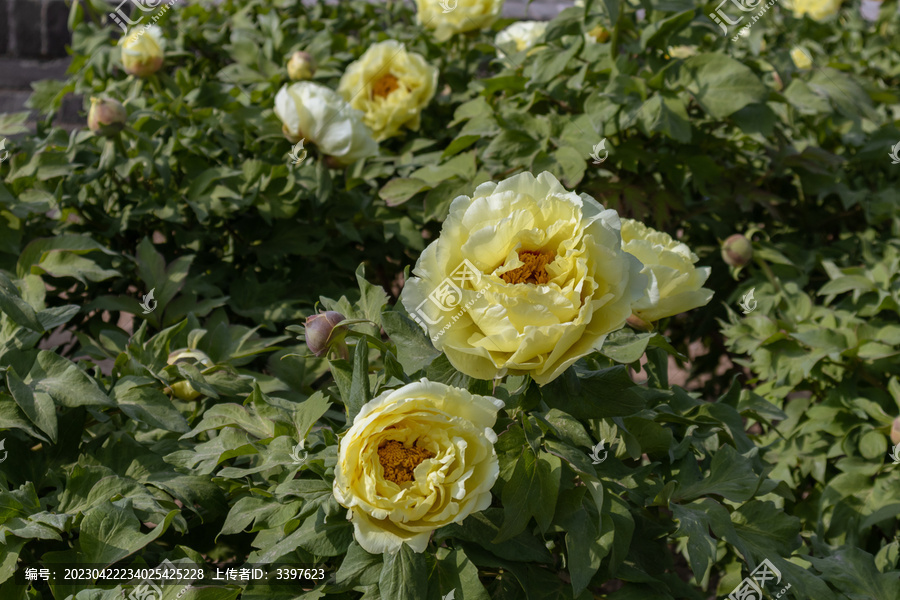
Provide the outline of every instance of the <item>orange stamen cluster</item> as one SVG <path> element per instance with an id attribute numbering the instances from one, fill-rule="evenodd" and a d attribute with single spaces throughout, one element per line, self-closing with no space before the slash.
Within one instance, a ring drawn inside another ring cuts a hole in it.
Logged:
<path id="1" fill-rule="evenodd" d="M 551 252 L 545 253 L 537 251 L 519 251 L 518 256 L 524 265 L 501 274 L 500 277 L 506 282 L 512 284 L 524 283 L 541 284 L 546 284 L 550 278 L 546 268 L 554 259 L 555 255 Z"/>
<path id="2" fill-rule="evenodd" d="M 398 78 L 389 73 L 390 74 L 385 75 L 374 82 L 372 86 L 372 92 L 374 96 L 384 98 L 400 87 Z"/>
<path id="3" fill-rule="evenodd" d="M 400 484 L 414 480 L 414 470 L 424 460 L 435 457 L 434 453 L 417 446 L 407 448 L 401 442 L 394 440 L 389 440 L 380 444 L 378 450 L 379 461 L 384 471 L 384 478 L 395 483 Z"/>

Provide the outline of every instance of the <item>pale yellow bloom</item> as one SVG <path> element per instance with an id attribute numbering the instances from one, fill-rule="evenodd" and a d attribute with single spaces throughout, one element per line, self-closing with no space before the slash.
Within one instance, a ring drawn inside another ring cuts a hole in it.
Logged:
<path id="1" fill-rule="evenodd" d="M 378 147 L 369 129 L 362 121 L 362 113 L 352 108 L 335 92 L 324 86 L 308 81 L 303 81 L 282 87 L 275 97 L 275 113 L 281 119 L 285 136 L 294 144 L 302 140 L 315 144 L 323 154 L 333 157 L 338 164 L 347 165 L 363 158 L 377 154 Z"/>
<path id="2" fill-rule="evenodd" d="M 500 15 L 503 5 L 503 0 L 445 0 L 444 4 L 447 8 L 442 7 L 441 0 L 415 0 L 417 7 L 417 20 L 420 25 L 434 31 L 435 38 L 439 41 L 445 41 L 457 34 L 474 30 L 489 28 Z"/>
<path id="3" fill-rule="evenodd" d="M 795 66 L 799 69 L 809 69 L 812 65 L 811 57 L 806 51 L 798 47 L 794 47 L 790 53 L 791 58 Z"/>
<path id="4" fill-rule="evenodd" d="M 539 21 L 521 21 L 515 23 L 498 33 L 495 39 L 495 44 L 505 50 L 519 52 L 533 47 L 536 43 L 543 35 L 547 28 L 548 23 Z"/>
<path id="5" fill-rule="evenodd" d="M 600 348 L 609 333 L 622 327 L 647 285 L 647 277 L 640 275 L 641 263 L 621 249 L 620 223 L 616 211 L 606 209 L 590 196 L 567 191 L 552 174 L 545 172 L 537 177 L 525 172 L 498 183 L 490 182 L 478 186 L 472 197 L 460 196 L 453 201 L 439 238 L 424 250 L 400 298 L 411 315 L 425 325 L 436 348 L 443 351 L 456 369 L 474 378 L 489 379 L 508 373 L 529 374 L 541 385 L 553 380 L 578 359 Z M 468 275 L 460 279 L 460 268 Z"/>
<path id="6" fill-rule="evenodd" d="M 119 40 L 118 44 L 121 48 L 121 58 L 125 72 L 140 77 L 145 77 L 159 70 L 163 64 L 165 41 L 161 28 L 155 25 L 151 25 L 146 27 L 136 28 L 130 31 Z"/>
<path id="7" fill-rule="evenodd" d="M 433 98 L 437 86 L 438 70 L 417 53 L 408 52 L 400 42 L 389 40 L 371 46 L 358 60 L 349 65 L 340 82 L 338 91 L 350 105 L 364 113 L 364 121 L 378 141 L 397 135 L 402 127 L 419 130 L 421 112 Z"/>
<path id="8" fill-rule="evenodd" d="M 840 8 L 842 0 L 793 0 L 792 4 L 795 17 L 800 18 L 807 14 L 816 21 L 820 21 L 838 12 Z"/>
<path id="9" fill-rule="evenodd" d="M 679 242 L 666 233 L 660 232 L 632 219 L 622 219 L 621 230 L 624 250 L 638 258 L 644 265 L 642 272 L 649 277 L 648 287 L 641 300 L 634 305 L 634 313 L 643 320 L 650 322 L 681 313 L 707 304 L 713 296 L 713 291 L 702 287 L 708 278 L 711 271 L 709 267 L 694 267 L 699 259 L 686 244 Z"/>
<path id="10" fill-rule="evenodd" d="M 461 522 L 470 514 L 486 509 L 491 503 L 491 489 L 499 474 L 498 460 L 493 445 L 498 439 L 492 429 L 502 402 L 494 398 L 472 395 L 468 391 L 423 379 L 398 389 L 385 392 L 365 405 L 340 443 L 333 489 L 336 500 L 349 509 L 348 518 L 353 523 L 356 541 L 369 553 L 397 552 L 405 542 L 416 552 L 424 552 L 432 531 L 447 524 Z"/>

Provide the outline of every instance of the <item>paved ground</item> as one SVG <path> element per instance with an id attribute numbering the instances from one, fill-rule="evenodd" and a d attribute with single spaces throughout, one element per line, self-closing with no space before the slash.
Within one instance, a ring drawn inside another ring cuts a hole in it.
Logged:
<path id="1" fill-rule="evenodd" d="M 66 27 L 67 8 L 61 0 L 0 0 L 0 114 L 25 110 L 25 102 L 31 93 L 31 83 L 44 79 L 63 79 L 69 63 L 65 50 L 69 37 Z M 535 0 L 529 3 L 525 0 L 507 0 L 504 6 L 504 15 L 511 18 L 546 20 L 553 18 L 559 11 L 574 4 L 574 0 Z M 81 126 L 84 118 L 78 115 L 83 108 L 83 98 L 68 96 L 57 124 L 67 127 Z"/>

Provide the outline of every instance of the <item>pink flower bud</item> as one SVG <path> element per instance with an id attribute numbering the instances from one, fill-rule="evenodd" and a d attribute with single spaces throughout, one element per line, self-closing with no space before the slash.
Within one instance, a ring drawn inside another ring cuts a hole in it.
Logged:
<path id="1" fill-rule="evenodd" d="M 746 265 L 751 261 L 753 254 L 753 250 L 752 243 L 744 236 L 740 234 L 735 234 L 726 239 L 722 247 L 722 258 L 728 265 L 737 267 Z"/>
<path id="2" fill-rule="evenodd" d="M 892 429 L 890 435 L 892 442 L 896 445 L 900 445 L 900 417 L 898 417 L 893 421 Z"/>
<path id="3" fill-rule="evenodd" d="M 347 318 L 335 311 L 328 311 L 308 317 L 305 324 L 306 332 L 305 337 L 306 345 L 315 356 L 322 357 L 336 344 L 342 344 L 348 330 L 347 326 L 343 325 L 338 327 L 339 323 Z"/>
<path id="4" fill-rule="evenodd" d="M 114 99 L 92 97 L 87 121 L 89 129 L 96 134 L 106 136 L 113 136 L 117 134 L 124 128 L 127 118 L 127 111 L 121 103 Z"/>

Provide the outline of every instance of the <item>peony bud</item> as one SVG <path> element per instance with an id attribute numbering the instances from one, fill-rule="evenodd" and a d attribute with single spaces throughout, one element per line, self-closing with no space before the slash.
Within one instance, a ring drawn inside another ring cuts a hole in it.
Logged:
<path id="1" fill-rule="evenodd" d="M 734 234 L 725 240 L 722 247 L 722 258 L 728 265 L 738 267 L 748 264 L 752 258 L 753 254 L 753 250 L 752 243 L 744 236 L 740 234 Z"/>
<path id="2" fill-rule="evenodd" d="M 137 77 L 146 77 L 158 71 L 163 64 L 166 43 L 161 27 L 154 25 L 149 25 L 133 32 L 129 31 L 118 41 L 121 48 L 121 58 L 123 66 L 126 72 Z"/>
<path id="3" fill-rule="evenodd" d="M 586 34 L 598 43 L 605 43 L 610 38 L 610 34 L 608 30 L 602 26 L 598 25 Z"/>
<path id="4" fill-rule="evenodd" d="M 181 348 L 170 353 L 167 360 L 167 364 L 172 365 L 179 363 L 199 364 L 203 367 L 208 367 L 213 365 L 213 361 L 204 352 L 195 349 Z M 193 401 L 202 394 L 197 390 L 187 381 L 181 381 L 175 383 L 170 386 L 171 390 L 177 398 L 186 401 Z"/>
<path id="5" fill-rule="evenodd" d="M 644 320 L 635 314 L 632 314 L 625 322 L 634 329 L 639 331 L 646 332 L 651 332 L 654 328 L 652 324 Z"/>
<path id="6" fill-rule="evenodd" d="M 112 99 L 92 97 L 87 121 L 89 129 L 96 134 L 106 136 L 113 136 L 117 134 L 124 128 L 127 117 L 127 111 L 121 102 Z"/>
<path id="7" fill-rule="evenodd" d="M 348 329 L 346 325 L 337 326 L 340 322 L 346 319 L 342 314 L 334 311 L 329 311 L 308 317 L 305 324 L 306 332 L 305 340 L 307 346 L 315 356 L 322 357 L 335 345 L 339 350 L 346 350 L 343 341 Z"/>
<path id="8" fill-rule="evenodd" d="M 900 417 L 898 417 L 893 421 L 892 429 L 890 435 L 892 442 L 896 445 L 900 445 Z"/>
<path id="9" fill-rule="evenodd" d="M 811 55 L 803 49 L 799 47 L 794 47 L 790 52 L 790 56 L 796 68 L 802 70 L 811 68 L 812 64 Z"/>
<path id="10" fill-rule="evenodd" d="M 188 381 L 181 381 L 169 386 L 175 396 L 176 397 L 184 401 L 193 401 L 201 395 Z"/>
<path id="11" fill-rule="evenodd" d="M 290 59 L 287 66 L 288 74 L 291 80 L 298 81 L 311 79 L 314 75 L 317 68 L 316 62 L 311 55 L 305 52 L 298 51 L 293 54 Z"/>

